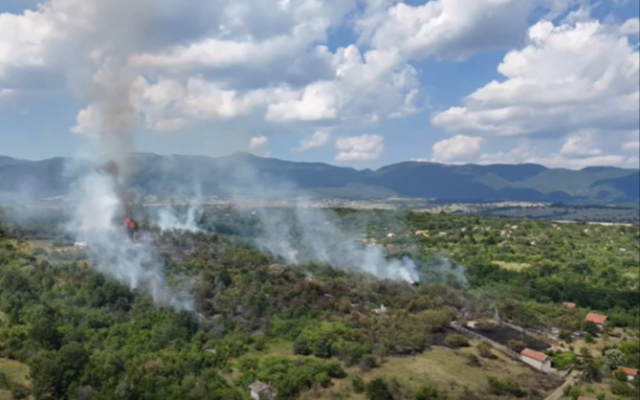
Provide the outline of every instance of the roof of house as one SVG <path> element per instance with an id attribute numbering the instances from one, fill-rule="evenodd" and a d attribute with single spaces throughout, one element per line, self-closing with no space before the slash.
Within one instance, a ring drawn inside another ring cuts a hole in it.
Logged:
<path id="1" fill-rule="evenodd" d="M 592 322 L 596 324 L 604 324 L 607 320 L 607 316 L 593 313 L 588 313 L 586 317 L 585 316 L 585 321 Z"/>
<path id="2" fill-rule="evenodd" d="M 270 386 L 262 382 L 256 380 L 256 381 L 249 385 L 248 387 L 252 392 L 256 393 L 260 393 L 270 388 Z"/>
<path id="3" fill-rule="evenodd" d="M 566 308 L 573 309 L 576 307 L 576 304 L 572 302 L 563 302 L 563 304 Z"/>
<path id="4" fill-rule="evenodd" d="M 542 353 L 526 348 L 520 352 L 521 355 L 541 362 L 545 361 L 548 357 L 548 356 Z"/>
<path id="5" fill-rule="evenodd" d="M 583 396 L 579 396 L 577 400 L 594 400 L 596 399 L 588 398 Z"/>
<path id="6" fill-rule="evenodd" d="M 626 367 L 620 367 L 618 370 L 624 373 L 628 376 L 637 376 L 638 372 L 637 370 L 632 368 Z"/>

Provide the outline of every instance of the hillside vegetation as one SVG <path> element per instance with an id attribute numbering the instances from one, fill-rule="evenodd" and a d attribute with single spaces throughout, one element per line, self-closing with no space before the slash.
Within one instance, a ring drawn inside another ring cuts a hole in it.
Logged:
<path id="1" fill-rule="evenodd" d="M 34 220 L 25 228 L 5 220 L 0 235 L 0 374 L 7 362 L 30 369 L 30 380 L 25 382 L 23 373 L 0 375 L 0 395 L 9 391 L 37 399 L 214 399 L 248 399 L 247 386 L 256 379 L 273 384 L 279 399 L 505 399 L 519 397 L 542 399 L 559 385 L 559 378 L 534 371 L 475 341 L 468 343 L 456 336 L 449 323 L 457 319 L 487 320 L 498 312 L 503 320 L 537 330 L 554 326 L 566 331 L 592 329 L 582 322 L 588 310 L 605 313 L 621 338 L 609 345 L 623 353 L 619 362 L 637 369 L 639 309 L 639 227 L 560 225 L 549 222 L 410 213 L 336 211 L 339 223 L 350 229 L 368 231 L 367 238 L 384 245 L 390 257 L 411 256 L 416 262 L 421 281 L 419 285 L 381 280 L 315 263 L 290 267 L 274 256 L 257 252 L 249 244 L 261 227 L 252 212 L 209 210 L 198 221 L 203 233 L 161 232 L 148 223 L 142 223 L 154 237 L 155 248 L 163 257 L 169 284 L 179 277 L 190 277 L 198 313 L 167 309 L 153 305 L 144 288 L 133 290 L 94 272 L 83 250 L 74 250 L 49 220 Z M 579 366 L 585 381 L 614 377 L 606 358 L 585 359 L 577 348 L 566 356 L 554 356 L 558 363 L 574 354 L 569 364 Z M 637 385 L 625 384 L 623 399 L 637 395 Z M 561 302 L 574 301 L 578 308 L 569 311 Z M 602 376 L 592 376 L 590 368 L 596 368 Z M 449 262 L 458 267 L 443 268 Z"/>

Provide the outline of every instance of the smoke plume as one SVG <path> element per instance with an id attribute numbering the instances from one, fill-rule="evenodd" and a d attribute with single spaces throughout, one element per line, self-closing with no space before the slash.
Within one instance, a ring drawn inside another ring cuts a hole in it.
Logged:
<path id="1" fill-rule="evenodd" d="M 255 244 L 260 249 L 281 257 L 288 263 L 298 265 L 313 262 L 324 263 L 343 270 L 364 273 L 383 279 L 400 280 L 413 283 L 419 280 L 414 262 L 408 257 L 392 260 L 387 259 L 384 249 L 380 245 L 361 246 L 358 242 L 364 232 L 342 226 L 337 216 L 330 210 L 312 207 L 302 193 L 282 179 L 265 176 L 245 159 L 236 158 L 226 168 L 229 173 L 230 179 L 225 188 L 227 193 L 231 193 L 233 202 L 242 203 L 243 199 L 249 198 L 254 202 L 265 203 L 288 197 L 293 206 L 284 212 L 264 207 L 256 208 L 255 214 L 259 220 L 260 231 L 255 233 Z"/>
<path id="2" fill-rule="evenodd" d="M 127 162 L 134 148 L 132 132 L 138 123 L 134 105 L 136 74 L 127 64 L 128 59 L 146 39 L 146 29 L 154 17 L 154 5 L 147 1 L 85 1 L 72 11 L 73 1 L 57 0 L 49 3 L 50 10 L 63 9 L 70 15 L 76 16 L 65 29 L 68 37 L 76 36 L 72 41 L 75 54 L 71 55 L 67 70 L 70 82 L 81 97 L 86 99 L 89 105 L 78 115 L 77 125 L 71 130 L 85 139 L 79 153 L 80 164 L 71 165 L 69 169 L 82 172 L 73 194 L 75 212 L 68 228 L 79 240 L 87 243 L 90 257 L 97 270 L 135 288 L 148 288 L 155 302 L 181 309 L 193 309 L 193 303 L 188 295 L 172 293 L 165 283 L 162 265 L 153 255 L 150 240 L 141 236 L 136 242 L 128 241 L 122 219 L 128 216 L 130 199 L 127 192 L 132 167 Z M 114 167 L 107 173 L 98 170 L 107 161 Z"/>

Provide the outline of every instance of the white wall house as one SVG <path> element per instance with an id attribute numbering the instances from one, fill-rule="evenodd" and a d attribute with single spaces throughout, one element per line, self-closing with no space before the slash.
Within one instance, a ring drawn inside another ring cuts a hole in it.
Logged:
<path id="1" fill-rule="evenodd" d="M 550 372 L 553 370 L 551 364 L 551 359 L 546 355 L 542 353 L 526 348 L 520 353 L 521 359 L 523 362 L 541 371 L 546 372 Z"/>

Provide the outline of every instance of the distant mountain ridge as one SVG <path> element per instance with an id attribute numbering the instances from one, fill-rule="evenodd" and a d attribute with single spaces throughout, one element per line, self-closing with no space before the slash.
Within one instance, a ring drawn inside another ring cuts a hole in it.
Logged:
<path id="1" fill-rule="evenodd" d="M 638 202 L 640 198 L 640 174 L 639 170 L 608 167 L 591 167 L 580 170 L 549 168 L 537 164 L 449 165 L 427 162 L 403 162 L 386 166 L 375 170 L 359 170 L 322 163 L 284 161 L 242 153 L 216 158 L 202 156 L 160 155 L 148 153 L 135 153 L 130 155 L 131 175 L 130 186 L 141 194 L 165 197 L 191 191 L 197 186 L 200 194 L 206 196 L 224 196 L 233 193 L 251 192 L 247 186 L 278 184 L 285 183 L 287 187 L 310 195 L 364 199 L 394 196 L 438 199 L 454 201 L 602 201 L 616 203 Z M 55 158 L 38 161 L 29 161 L 0 156 L 0 199 L 23 194 L 38 198 L 66 195 L 72 187 L 75 176 L 82 168 L 68 168 L 71 159 Z"/>

